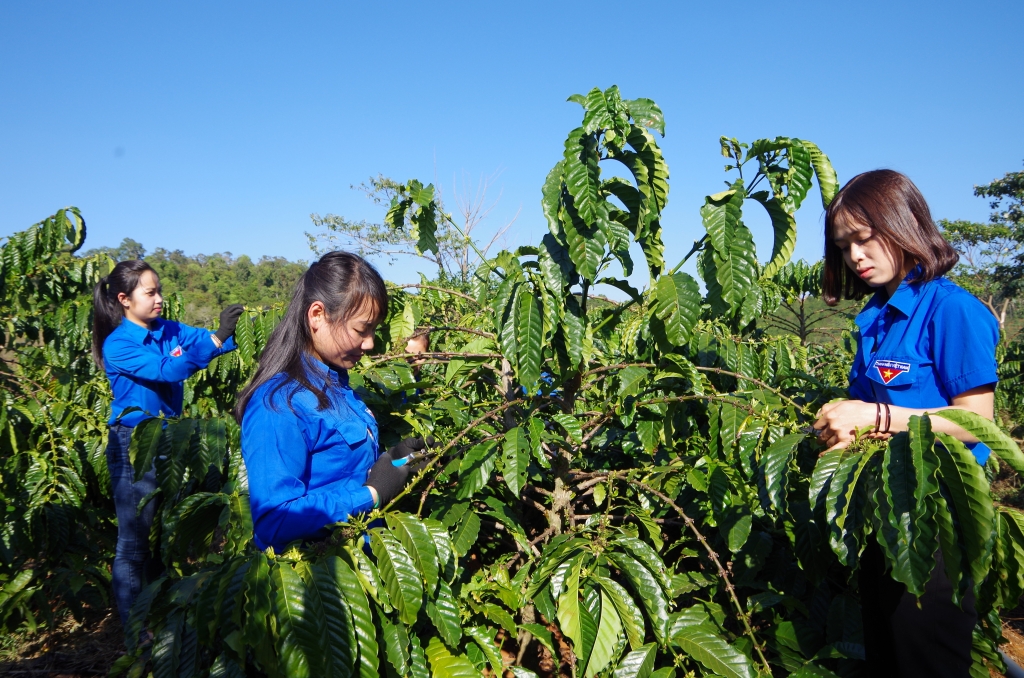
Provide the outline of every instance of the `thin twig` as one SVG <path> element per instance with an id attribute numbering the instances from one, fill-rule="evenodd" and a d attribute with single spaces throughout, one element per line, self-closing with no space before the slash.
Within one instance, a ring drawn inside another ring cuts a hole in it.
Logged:
<path id="1" fill-rule="evenodd" d="M 656 496 L 670 506 L 680 516 L 702 545 L 718 571 L 730 596 L 737 613 L 745 628 L 746 634 L 751 640 L 755 649 L 766 672 L 770 675 L 771 670 L 760 645 L 750 625 L 749 616 L 744 610 L 736 594 L 734 586 L 719 559 L 717 554 L 697 527 L 694 520 L 687 515 L 684 510 L 665 494 L 642 482 L 623 476 L 622 480 Z M 618 474 L 613 472 L 608 475 L 610 479 Z"/>
<path id="2" fill-rule="evenodd" d="M 400 289 L 412 288 L 433 290 L 446 293 L 466 299 L 479 306 L 481 305 L 479 301 L 469 295 L 453 290 L 437 286 L 414 284 L 404 284 L 395 286 Z"/>

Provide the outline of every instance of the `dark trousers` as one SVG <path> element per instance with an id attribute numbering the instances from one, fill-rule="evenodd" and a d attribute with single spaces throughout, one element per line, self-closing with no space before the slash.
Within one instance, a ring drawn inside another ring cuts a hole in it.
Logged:
<path id="1" fill-rule="evenodd" d="M 868 676 L 872 678 L 900 677 L 966 678 L 970 675 L 972 635 L 977 619 L 972 591 L 962 602 L 962 609 L 952 602 L 952 584 L 944 572 L 941 551 L 936 554 L 937 563 L 918 608 L 916 598 L 907 592 L 904 585 L 894 580 L 886 569 L 885 558 L 878 544 L 871 542 L 862 555 L 859 582 Z"/>
<path id="2" fill-rule="evenodd" d="M 148 581 L 158 576 L 161 568 L 158 559 L 152 557 L 149 546 L 149 537 L 158 502 L 155 498 L 140 513 L 137 509 L 141 500 L 157 488 L 155 469 L 150 469 L 139 482 L 134 482 L 134 473 L 129 456 L 129 447 L 133 428 L 115 423 L 110 429 L 106 454 L 111 480 L 118 526 L 118 535 L 112 573 L 112 588 L 121 623 L 126 627 L 131 608 L 135 600 Z"/>

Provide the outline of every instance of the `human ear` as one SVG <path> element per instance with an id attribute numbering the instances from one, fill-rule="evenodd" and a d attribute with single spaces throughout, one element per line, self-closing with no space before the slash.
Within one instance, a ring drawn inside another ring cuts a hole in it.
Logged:
<path id="1" fill-rule="evenodd" d="M 316 332 L 326 325 L 328 321 L 325 308 L 321 301 L 315 301 L 307 308 L 307 321 L 312 332 Z"/>
<path id="2" fill-rule="evenodd" d="M 126 309 L 130 306 L 130 299 L 127 294 L 123 293 L 118 293 L 117 298 L 118 302 Z"/>

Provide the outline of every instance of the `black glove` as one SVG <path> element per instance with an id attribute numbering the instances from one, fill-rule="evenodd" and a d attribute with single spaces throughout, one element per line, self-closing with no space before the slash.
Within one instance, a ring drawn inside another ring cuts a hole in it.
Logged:
<path id="1" fill-rule="evenodd" d="M 383 506 L 390 502 L 404 487 L 407 483 L 410 475 L 410 470 L 407 464 L 399 466 L 393 464 L 394 459 L 389 452 L 384 452 L 370 469 L 365 486 L 375 489 L 377 497 L 377 506 Z"/>
<path id="2" fill-rule="evenodd" d="M 423 463 L 407 463 L 396 466 L 394 462 L 418 453 L 428 446 L 433 446 L 434 442 L 431 436 L 426 443 L 420 438 L 406 438 L 383 453 L 371 468 L 365 485 L 374 489 L 378 497 L 378 506 L 382 506 L 390 502 L 406 485 L 410 476 L 416 473 Z"/>
<path id="3" fill-rule="evenodd" d="M 234 304 L 223 309 L 220 315 L 220 325 L 215 335 L 221 343 L 226 342 L 234 333 L 239 318 L 244 310 L 243 304 Z"/>

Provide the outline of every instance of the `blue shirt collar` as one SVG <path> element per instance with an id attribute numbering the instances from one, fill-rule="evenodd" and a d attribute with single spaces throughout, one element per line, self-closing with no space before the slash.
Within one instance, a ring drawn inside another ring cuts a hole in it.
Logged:
<path id="1" fill-rule="evenodd" d="M 303 353 L 303 362 L 309 379 L 311 383 L 317 383 L 321 384 L 328 389 L 333 386 L 347 388 L 349 382 L 346 370 L 332 368 L 316 357 L 307 353 Z"/>
<path id="2" fill-rule="evenodd" d="M 130 336 L 143 343 L 149 336 L 154 340 L 158 341 L 162 339 L 166 321 L 160 318 L 154 320 L 155 327 L 152 329 L 141 326 L 123 317 L 121 323 L 122 331 L 126 332 Z"/>
<path id="3" fill-rule="evenodd" d="M 879 289 L 875 294 L 869 306 L 880 309 L 887 305 L 900 312 L 905 316 L 909 317 L 920 301 L 924 285 L 915 282 L 922 272 L 920 264 L 908 273 L 891 297 L 884 299 L 885 289 Z"/>

